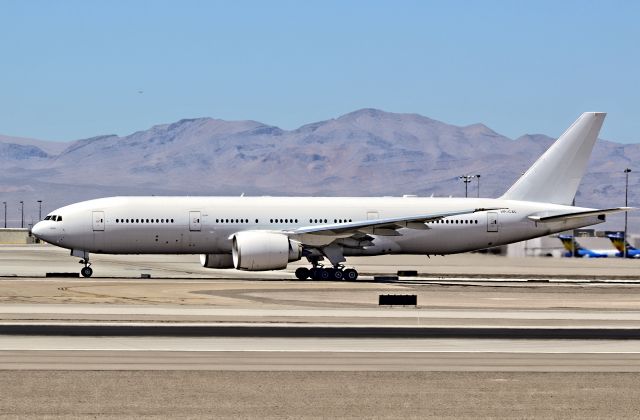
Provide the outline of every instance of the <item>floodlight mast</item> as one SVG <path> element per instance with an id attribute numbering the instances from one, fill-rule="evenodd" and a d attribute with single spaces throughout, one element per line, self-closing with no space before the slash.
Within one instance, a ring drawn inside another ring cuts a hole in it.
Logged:
<path id="1" fill-rule="evenodd" d="M 625 216 L 624 226 L 623 249 L 623 257 L 627 259 L 627 239 L 628 219 L 628 215 L 625 211 L 624 218 Z M 629 174 L 632 170 L 629 168 L 624 169 L 625 177 L 625 207 L 629 206 L 628 205 L 628 186 Z"/>

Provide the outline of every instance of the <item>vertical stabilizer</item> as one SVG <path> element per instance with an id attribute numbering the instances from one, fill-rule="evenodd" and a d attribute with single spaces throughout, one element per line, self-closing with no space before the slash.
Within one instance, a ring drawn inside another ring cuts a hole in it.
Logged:
<path id="1" fill-rule="evenodd" d="M 558 139 L 501 198 L 505 199 L 540 202 L 568 205 L 572 203 L 590 157 L 594 145 L 604 120 L 606 113 L 598 112 L 585 112 Z"/>
<path id="2" fill-rule="evenodd" d="M 558 237 L 567 251 L 569 256 L 578 256 L 579 251 L 584 250 L 578 242 L 574 240 L 573 236 L 569 235 L 558 235 Z"/>
<path id="3" fill-rule="evenodd" d="M 630 245 L 625 239 L 624 235 L 621 233 L 617 233 L 613 234 L 611 233 L 606 235 L 611 241 L 614 246 L 618 251 L 623 252 L 625 251 L 625 245 L 627 250 L 628 251 L 634 251 L 637 249 Z"/>

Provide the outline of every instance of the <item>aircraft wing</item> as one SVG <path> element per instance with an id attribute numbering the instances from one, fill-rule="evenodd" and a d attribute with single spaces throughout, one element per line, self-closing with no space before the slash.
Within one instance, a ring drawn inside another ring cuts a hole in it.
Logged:
<path id="1" fill-rule="evenodd" d="M 285 232 L 289 234 L 307 234 L 330 235 L 341 235 L 359 232 L 376 233 L 370 230 L 378 230 L 395 231 L 396 229 L 405 228 L 423 230 L 430 228 L 424 223 L 441 219 L 447 217 L 493 210 L 498 210 L 498 208 L 476 208 L 472 209 L 408 216 L 393 218 L 382 218 L 352 222 L 318 225 L 303 227 Z"/>
<path id="2" fill-rule="evenodd" d="M 602 215 L 621 212 L 629 211 L 635 209 L 632 207 L 619 207 L 617 208 L 613 208 L 596 210 L 592 210 L 576 212 L 545 216 L 540 216 L 532 215 L 528 217 L 531 220 L 538 222 L 546 223 L 557 222 L 572 219 L 584 217 Z"/>

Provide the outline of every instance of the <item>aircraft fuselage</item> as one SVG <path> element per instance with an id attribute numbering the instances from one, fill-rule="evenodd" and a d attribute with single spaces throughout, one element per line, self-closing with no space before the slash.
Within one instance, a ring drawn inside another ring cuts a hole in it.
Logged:
<path id="1" fill-rule="evenodd" d="M 591 217 L 551 223 L 539 223 L 527 218 L 532 215 L 574 212 L 588 209 L 552 204 L 498 199 L 452 198 L 384 197 L 375 198 L 313 197 L 113 197 L 81 202 L 55 210 L 50 215 L 56 218 L 38 222 L 36 236 L 57 246 L 94 253 L 125 254 L 185 254 L 230 253 L 232 248 L 231 235 L 244 231 L 269 231 L 280 232 L 308 226 L 334 224 L 474 208 L 488 208 L 493 210 L 449 217 L 427 223 L 425 230 L 405 228 L 394 231 L 372 228 L 366 233 L 375 238 L 371 246 L 350 248 L 348 239 L 344 247 L 344 255 L 418 254 L 446 254 L 470 251 L 519 241 L 602 222 L 598 217 Z M 321 245 L 324 237 L 329 244 L 336 236 L 315 235 L 312 240 Z"/>

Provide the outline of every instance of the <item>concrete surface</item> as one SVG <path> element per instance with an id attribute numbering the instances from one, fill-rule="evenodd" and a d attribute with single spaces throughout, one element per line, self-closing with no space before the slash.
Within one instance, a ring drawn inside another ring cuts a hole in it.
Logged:
<path id="1" fill-rule="evenodd" d="M 0 341 L 0 369 L 95 370 L 201 370 L 336 371 L 527 371 L 550 372 L 640 372 L 640 343 L 636 340 L 558 340 L 468 339 L 418 339 L 306 338 L 206 337 L 123 337 L 107 336 L 79 337 L 1 336 Z"/>
<path id="2" fill-rule="evenodd" d="M 636 418 L 640 416 L 640 340 L 475 339 L 276 337 L 147 337 L 100 336 L 96 328 L 96 335 L 70 336 L 0 335 L 0 417 L 13 418 L 564 418 Z M 276 325 L 353 327 L 359 326 L 521 329 L 607 328 L 640 328 L 640 261 L 533 258 L 509 258 L 467 254 L 435 258 L 399 256 L 349 260 L 365 275 L 357 282 L 294 282 L 292 269 L 262 274 L 200 268 L 197 256 L 94 256 L 95 279 L 45 279 L 47 271 L 78 271 L 77 258 L 69 257 L 67 251 L 44 245 L 0 246 L 0 324 L 30 324 L 127 323 L 181 325 L 196 323 L 207 325 Z M 419 305 L 415 308 L 377 307 L 379 293 L 416 293 Z M 385 284 L 370 281 L 372 274 L 394 273 L 398 269 L 417 269 L 422 276 Z M 141 273 L 151 274 L 151 279 L 140 279 Z"/>
<path id="3" fill-rule="evenodd" d="M 0 354 L 0 370 L 78 370 L 82 371 L 101 370 L 171 371 L 256 371 L 355 372 L 359 371 L 430 372 L 575 372 L 590 373 L 607 372 L 640 373 L 640 353 L 599 352 L 591 353 L 574 353 L 565 347 L 565 353 L 508 352 L 508 344 L 495 352 L 437 351 L 393 352 L 333 351 L 271 351 L 249 352 L 242 350 L 207 351 L 157 350 L 143 351 L 121 350 L 3 350 Z M 463 348 L 469 343 L 460 342 L 456 348 Z M 601 346 L 613 348 L 615 344 Z"/>
<path id="4" fill-rule="evenodd" d="M 29 229 L 15 228 L 0 228 L 0 244 L 33 244 L 38 240 L 34 237 L 29 235 Z"/>
<path id="5" fill-rule="evenodd" d="M 0 371 L 0 392 L 3 396 L 0 415 L 6 418 L 136 418 L 180 418 L 317 419 L 324 418 L 437 419 L 518 418 L 617 419 L 636 419 L 640 414 L 637 402 L 640 398 L 640 375 L 627 373 L 443 372 L 283 372 L 264 371 L 242 372 L 174 371 L 30 371 Z"/>
<path id="6" fill-rule="evenodd" d="M 461 277 L 470 278 L 502 277 L 527 278 L 554 277 L 572 279 L 621 279 L 640 280 L 640 260 L 626 260 L 614 258 L 597 259 L 504 257 L 479 254 L 459 254 L 444 256 L 407 256 L 353 257 L 348 259 L 347 264 L 357 268 L 365 279 L 371 279 L 371 275 L 395 273 L 400 269 L 418 271 L 421 277 Z M 241 272 L 231 269 L 209 269 L 201 267 L 198 255 L 107 255 L 91 254 L 95 278 L 139 278 L 141 274 L 149 274 L 153 278 L 190 279 L 194 278 L 259 279 L 294 279 L 293 273 L 298 266 L 308 265 L 305 260 L 291 264 L 287 270 L 264 272 Z M 48 272 L 80 272 L 79 258 L 69 256 L 70 251 L 45 244 L 27 245 L 0 245 L 0 277 L 16 276 L 21 277 L 42 277 Z"/>

